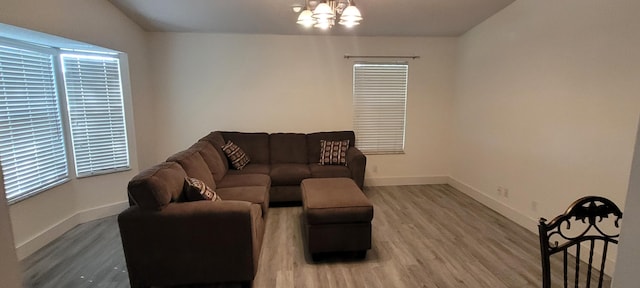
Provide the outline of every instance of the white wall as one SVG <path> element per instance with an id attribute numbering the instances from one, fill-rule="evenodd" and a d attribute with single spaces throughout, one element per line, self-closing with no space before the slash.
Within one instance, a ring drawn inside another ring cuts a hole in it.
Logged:
<path id="1" fill-rule="evenodd" d="M 10 211 L 18 257 L 23 258 L 67 230 L 82 222 L 118 212 L 126 205 L 126 183 L 138 172 L 138 156 L 143 160 L 139 162 L 143 165 L 151 163 L 153 156 L 144 154 L 149 150 L 134 148 L 136 144 L 142 147 L 154 145 L 150 132 L 153 126 L 151 115 L 148 108 L 151 101 L 150 85 L 147 76 L 148 65 L 147 56 L 147 37 L 146 33 L 106 0 L 94 1 L 61 0 L 51 1 L 21 0 L 3 0 L 0 4 L 0 22 L 85 42 L 128 53 L 132 97 L 125 97 L 126 114 L 130 132 L 131 171 L 74 180 L 33 197 L 10 206 Z M 132 118 L 135 109 L 136 121 Z"/>
<path id="2" fill-rule="evenodd" d="M 453 151 L 451 175 L 454 185 L 531 230 L 536 231 L 536 218 L 558 216 L 573 200 L 586 195 L 603 195 L 623 207 L 626 195 L 640 107 L 640 38 L 637 33 L 640 29 L 640 1 L 632 0 L 519 0 L 460 37 L 453 122 Z M 497 186 L 509 188 L 508 197 L 497 196 Z"/>
<path id="3" fill-rule="evenodd" d="M 152 69 L 156 86 L 156 121 L 157 161 L 163 160 L 172 154 L 187 147 L 212 130 L 226 130 L 278 132 L 308 132 L 338 130 L 352 130 L 352 60 L 344 59 L 344 55 L 419 55 L 421 59 L 409 60 L 409 77 L 406 143 L 405 155 L 369 156 L 366 180 L 372 184 L 445 182 L 448 169 L 451 102 L 453 91 L 456 44 L 456 38 L 385 38 L 255 35 L 232 35 L 169 33 L 153 33 L 151 37 Z"/>

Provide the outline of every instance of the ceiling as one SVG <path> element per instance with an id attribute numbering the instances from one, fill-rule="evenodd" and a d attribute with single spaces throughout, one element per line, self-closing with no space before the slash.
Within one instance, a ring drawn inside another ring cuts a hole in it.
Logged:
<path id="1" fill-rule="evenodd" d="M 147 31 L 160 32 L 194 32 L 217 33 L 300 35 L 325 35 L 390 36 L 459 36 L 513 2 L 514 0 L 363 0 L 354 1 L 364 18 L 360 25 L 350 29 L 337 25 L 327 32 L 316 29 L 307 29 L 296 23 L 297 15 L 292 9 L 293 4 L 303 5 L 305 0 L 109 0 Z"/>

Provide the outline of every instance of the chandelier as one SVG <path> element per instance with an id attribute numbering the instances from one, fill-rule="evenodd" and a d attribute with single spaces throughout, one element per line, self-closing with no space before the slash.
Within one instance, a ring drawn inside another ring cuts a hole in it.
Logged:
<path id="1" fill-rule="evenodd" d="M 360 21 L 363 19 L 360 12 L 352 0 L 327 0 L 323 1 L 311 0 L 306 1 L 305 9 L 298 15 L 297 23 L 308 28 L 314 27 L 326 30 L 335 25 L 337 19 L 339 24 L 349 28 L 360 24 Z M 296 13 L 302 10 L 302 6 L 297 9 L 293 9 Z"/>

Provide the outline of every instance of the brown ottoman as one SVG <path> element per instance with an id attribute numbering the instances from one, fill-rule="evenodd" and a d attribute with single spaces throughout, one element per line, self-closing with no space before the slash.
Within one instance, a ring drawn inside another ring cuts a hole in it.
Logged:
<path id="1" fill-rule="evenodd" d="M 373 217 L 373 208 L 372 204 L 351 178 L 313 178 L 303 180 L 301 184 L 303 207 L 303 220 L 306 232 L 307 247 L 314 260 L 317 253 L 328 252 L 351 251 L 358 252 L 359 256 L 365 258 L 367 250 L 371 248 L 371 221 Z"/>

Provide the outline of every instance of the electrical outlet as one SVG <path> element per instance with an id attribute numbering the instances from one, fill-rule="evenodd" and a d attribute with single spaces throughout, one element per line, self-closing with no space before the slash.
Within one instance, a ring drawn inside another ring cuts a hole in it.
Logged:
<path id="1" fill-rule="evenodd" d="M 377 165 L 373 165 L 372 167 L 372 171 L 375 173 L 379 172 L 378 171 L 378 166 Z"/>
<path id="2" fill-rule="evenodd" d="M 509 196 L 509 189 L 503 186 L 498 186 L 497 188 L 497 192 L 498 196 L 505 197 L 503 198 L 508 198 Z"/>
<path id="3" fill-rule="evenodd" d="M 531 210 L 535 212 L 539 211 L 538 210 L 538 202 L 536 201 L 532 201 L 531 204 Z"/>

